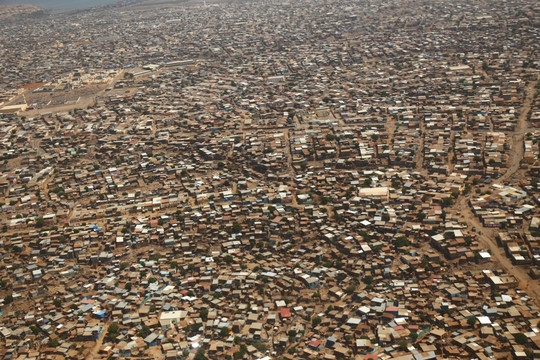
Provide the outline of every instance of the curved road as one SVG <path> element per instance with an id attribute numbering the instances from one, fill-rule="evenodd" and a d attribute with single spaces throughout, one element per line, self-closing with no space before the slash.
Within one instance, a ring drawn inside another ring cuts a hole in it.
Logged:
<path id="1" fill-rule="evenodd" d="M 499 229 L 485 228 L 478 218 L 476 217 L 471 208 L 467 197 L 461 195 L 456 202 L 454 207 L 458 212 L 461 221 L 467 224 L 469 228 L 476 228 L 482 231 L 482 235 L 478 235 L 478 239 L 481 244 L 491 252 L 492 260 L 496 261 L 507 273 L 515 276 L 519 280 L 521 289 L 526 289 L 529 295 L 534 296 L 536 303 L 540 304 L 540 284 L 536 281 L 530 278 L 526 267 L 514 266 L 511 261 L 507 256 L 503 248 L 499 247 L 495 240 Z M 508 161 L 509 166 L 505 173 L 494 181 L 495 184 L 502 183 L 512 177 L 519 169 L 524 152 L 523 142 L 525 133 L 527 129 L 527 115 L 534 101 L 536 94 L 536 87 L 538 80 L 529 83 L 527 87 L 527 96 L 523 104 L 514 133 L 512 135 L 512 147 Z"/>

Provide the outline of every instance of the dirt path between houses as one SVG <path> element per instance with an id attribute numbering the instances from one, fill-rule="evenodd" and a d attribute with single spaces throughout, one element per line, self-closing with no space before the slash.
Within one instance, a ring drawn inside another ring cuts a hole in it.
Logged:
<path id="1" fill-rule="evenodd" d="M 419 122 L 421 134 L 420 136 L 419 143 L 415 156 L 415 169 L 417 172 L 421 172 L 426 169 L 424 168 L 425 152 L 425 121 L 424 116 L 422 116 Z M 418 115 L 418 110 L 417 112 L 417 117 Z"/>
<path id="2" fill-rule="evenodd" d="M 453 149 L 448 151 L 447 158 L 447 172 L 448 174 L 452 174 L 454 169 L 454 161 L 453 163 L 454 155 L 454 148 L 453 144 L 455 137 L 455 131 L 451 131 L 450 134 L 449 141 L 450 147 Z"/>
<path id="3" fill-rule="evenodd" d="M 99 338 L 98 338 L 88 354 L 85 358 L 85 360 L 93 360 L 98 354 L 99 351 L 103 343 L 105 337 L 107 333 L 108 328 L 111 322 L 112 321 L 107 321 L 109 322 L 106 322 Z"/>
<path id="4" fill-rule="evenodd" d="M 482 235 L 477 234 L 478 241 L 486 250 L 490 251 L 493 261 L 501 266 L 507 273 L 515 276 L 520 283 L 519 288 L 527 291 L 527 293 L 535 298 L 535 302 L 540 305 L 540 284 L 535 280 L 530 278 L 525 267 L 518 266 L 514 266 L 511 261 L 507 256 L 503 248 L 498 246 L 496 242 L 496 236 L 498 233 L 498 229 L 488 228 L 484 228 L 482 224 L 472 211 L 468 203 L 468 198 L 461 196 L 457 201 L 454 207 L 460 215 L 458 220 L 467 224 L 469 229 L 474 227 L 482 232 Z"/>
<path id="5" fill-rule="evenodd" d="M 527 129 L 527 116 L 533 104 L 536 94 L 536 85 L 538 84 L 538 80 L 530 82 L 526 89 L 527 93 L 527 96 L 521 108 L 516 127 L 512 137 L 511 149 L 508 161 L 509 166 L 505 173 L 496 180 L 495 183 L 501 183 L 509 179 L 518 171 L 524 152 L 524 148 L 523 144 L 524 140 L 524 136 Z"/>
<path id="6" fill-rule="evenodd" d="M 507 256 L 503 248 L 499 247 L 496 241 L 496 237 L 499 229 L 485 228 L 479 219 L 476 217 L 471 208 L 467 197 L 461 195 L 456 202 L 454 209 L 458 211 L 460 221 L 467 224 L 469 228 L 476 228 L 482 232 L 477 234 L 480 244 L 490 251 L 493 260 L 497 263 L 509 274 L 515 276 L 520 283 L 519 287 L 534 297 L 535 303 L 540 304 L 540 286 L 539 282 L 531 278 L 527 272 L 527 267 L 514 266 L 511 261 Z M 532 81 L 527 87 L 527 96 L 520 110 L 518 122 L 512 137 L 512 150 L 510 154 L 508 162 L 509 166 L 505 173 L 494 181 L 494 183 L 501 183 L 511 178 L 514 174 L 518 172 L 524 152 L 523 145 L 524 137 L 527 127 L 527 115 L 530 110 L 536 95 L 536 86 L 539 81 Z"/>
<path id="7" fill-rule="evenodd" d="M 388 136 L 387 144 L 390 148 L 392 145 L 392 140 L 394 139 L 396 128 L 397 121 L 394 116 L 389 116 L 388 113 L 388 106 L 386 106 L 385 109 L 385 115 L 387 119 L 386 124 L 386 132 Z"/>

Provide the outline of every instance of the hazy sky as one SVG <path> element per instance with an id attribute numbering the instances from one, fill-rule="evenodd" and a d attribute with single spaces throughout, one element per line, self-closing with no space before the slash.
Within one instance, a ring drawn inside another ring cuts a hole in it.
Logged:
<path id="1" fill-rule="evenodd" d="M 11 4 L 32 4 L 38 6 L 42 8 L 51 9 L 86 8 L 101 5 L 112 3 L 117 0 L 0 0 L 0 5 Z"/>

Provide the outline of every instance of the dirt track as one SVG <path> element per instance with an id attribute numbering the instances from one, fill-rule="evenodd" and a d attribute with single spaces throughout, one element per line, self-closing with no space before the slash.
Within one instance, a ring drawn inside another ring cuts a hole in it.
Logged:
<path id="1" fill-rule="evenodd" d="M 540 284 L 535 280 L 531 279 L 527 272 L 525 267 L 518 266 L 514 266 L 510 260 L 506 255 L 503 248 L 497 246 L 496 237 L 498 233 L 498 229 L 489 228 L 485 228 L 472 211 L 469 205 L 467 197 L 460 197 L 456 203 L 454 208 L 460 215 L 459 220 L 467 224 L 469 228 L 475 228 L 483 233 L 481 235 L 477 234 L 479 243 L 486 249 L 490 251 L 493 261 L 498 264 L 508 273 L 515 276 L 519 280 L 521 289 L 526 290 L 529 295 L 535 297 L 536 303 L 540 305 Z"/>
<path id="2" fill-rule="evenodd" d="M 481 232 L 481 235 L 477 234 L 480 244 L 491 252 L 492 260 L 503 268 L 508 273 L 515 276 L 520 282 L 519 288 L 527 291 L 529 295 L 534 297 L 536 303 L 540 305 L 540 285 L 538 281 L 532 279 L 527 272 L 527 267 L 518 266 L 514 266 L 510 260 L 506 255 L 504 249 L 498 246 L 496 240 L 498 229 L 488 228 L 483 227 L 483 225 L 474 214 L 471 208 L 467 197 L 462 195 L 458 199 L 453 207 L 459 215 L 460 221 L 466 223 L 469 228 L 475 228 Z M 509 166 L 505 173 L 494 181 L 495 184 L 503 183 L 519 173 L 521 160 L 524 153 L 523 143 L 524 139 L 524 135 L 527 129 L 527 114 L 531 108 L 536 94 L 535 87 L 539 81 L 533 81 L 527 87 L 527 96 L 521 109 L 516 128 L 512 136 L 512 148 L 508 162 Z"/>
<path id="3" fill-rule="evenodd" d="M 92 347 L 90 351 L 86 357 L 84 358 L 87 360 L 92 360 L 98 353 L 103 343 L 103 342 L 108 330 L 108 326 L 109 326 L 111 322 L 109 321 L 107 322 L 106 322 L 100 336 Z"/>
<path id="4" fill-rule="evenodd" d="M 524 152 L 523 141 L 524 143 L 524 136 L 527 130 L 527 115 L 530 110 L 535 98 L 536 92 L 536 86 L 539 82 L 538 81 L 530 82 L 526 89 L 527 95 L 520 112 L 515 130 L 512 139 L 511 149 L 508 161 L 509 167 L 505 173 L 494 182 L 497 183 L 502 183 L 507 180 L 518 171 Z"/>

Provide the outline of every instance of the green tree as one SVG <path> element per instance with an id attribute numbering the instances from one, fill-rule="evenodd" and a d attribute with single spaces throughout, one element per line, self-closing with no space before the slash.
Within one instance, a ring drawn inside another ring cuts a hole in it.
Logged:
<path id="1" fill-rule="evenodd" d="M 362 280 L 365 284 L 369 285 L 373 283 L 373 276 L 369 275 L 366 275 Z"/>
<path id="2" fill-rule="evenodd" d="M 400 238 L 395 239 L 393 243 L 395 247 L 399 248 L 410 245 L 410 243 L 408 239 L 404 236 L 398 237 Z"/>
<path id="3" fill-rule="evenodd" d="M 54 338 L 56 339 L 49 339 L 47 343 L 47 346 L 52 348 L 56 348 L 59 344 L 59 343 L 58 339 Z"/>
<path id="4" fill-rule="evenodd" d="M 222 327 L 220 330 L 220 336 L 223 337 L 227 337 L 229 335 L 230 329 L 227 327 Z"/>
<path id="5" fill-rule="evenodd" d="M 116 323 L 114 322 L 109 325 L 107 332 L 108 337 L 113 341 L 115 341 L 119 333 L 119 325 Z"/>
<path id="6" fill-rule="evenodd" d="M 207 357 L 205 355 L 205 350 L 203 348 L 199 348 L 199 349 L 196 354 L 194 358 L 196 360 L 207 360 Z"/>
<path id="7" fill-rule="evenodd" d="M 192 324 L 190 329 L 191 333 L 195 333 L 199 331 L 199 330 L 202 326 L 202 323 L 195 323 L 193 324 Z"/>
<path id="8" fill-rule="evenodd" d="M 364 181 L 364 185 L 365 187 L 369 187 L 372 183 L 372 179 L 369 177 L 367 177 Z"/>
<path id="9" fill-rule="evenodd" d="M 207 308 L 202 308 L 204 309 L 201 309 L 199 316 L 205 321 L 207 320 L 209 311 L 208 310 Z"/>
<path id="10" fill-rule="evenodd" d="M 236 222 L 234 222 L 232 226 L 232 233 L 240 233 L 242 229 L 240 224 Z"/>
<path id="11" fill-rule="evenodd" d="M 45 222 L 43 218 L 44 217 L 39 217 L 36 221 L 36 227 L 38 228 L 42 228 L 44 226 Z"/>
<path id="12" fill-rule="evenodd" d="M 241 344 L 243 345 L 240 345 L 240 350 L 234 353 L 233 355 L 234 359 L 240 359 L 244 358 L 244 357 L 247 353 L 247 347 L 245 344 Z"/>
<path id="13" fill-rule="evenodd" d="M 151 334 L 151 330 L 150 327 L 144 324 L 141 329 L 138 333 L 137 335 L 142 338 L 145 338 Z"/>
<path id="14" fill-rule="evenodd" d="M 524 334 L 523 333 L 519 333 L 515 335 L 514 336 L 514 337 L 517 343 L 523 345 L 529 342 L 529 338 Z"/>

